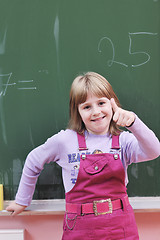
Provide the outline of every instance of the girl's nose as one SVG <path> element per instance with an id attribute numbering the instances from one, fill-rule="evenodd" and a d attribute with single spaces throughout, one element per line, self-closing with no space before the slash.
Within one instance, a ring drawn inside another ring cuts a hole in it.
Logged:
<path id="1" fill-rule="evenodd" d="M 100 110 L 98 106 L 94 106 L 96 107 L 93 107 L 93 111 L 92 114 L 95 115 L 99 115 L 100 114 Z"/>

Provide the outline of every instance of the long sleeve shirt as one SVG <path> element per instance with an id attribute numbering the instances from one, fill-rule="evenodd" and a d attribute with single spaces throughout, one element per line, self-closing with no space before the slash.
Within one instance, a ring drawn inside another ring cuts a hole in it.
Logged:
<path id="1" fill-rule="evenodd" d="M 100 151 L 104 153 L 115 153 L 115 151 L 120 154 L 121 160 L 123 164 L 125 173 L 125 180 L 126 186 L 128 182 L 127 167 L 132 163 L 136 163 L 151 160 L 157 158 L 160 154 L 160 142 L 152 131 L 136 116 L 134 124 L 128 129 L 130 131 L 124 131 L 120 133 L 119 141 L 120 145 L 120 150 L 116 150 L 111 149 L 112 138 L 111 134 L 108 133 L 104 135 L 96 135 L 89 133 L 86 130 L 85 135 L 86 143 L 88 150 L 80 152 L 78 146 L 77 133 L 74 131 L 69 129 L 63 130 L 49 138 L 44 144 L 36 148 L 30 152 L 26 159 L 21 179 L 15 201 L 21 205 L 28 206 L 31 202 L 38 176 L 39 176 L 43 168 L 45 163 L 55 162 L 62 167 L 62 172 L 64 187 L 66 192 L 70 191 L 76 183 L 77 176 L 79 171 L 80 161 L 80 155 L 84 153 L 87 154 L 93 154 L 96 150 Z"/>

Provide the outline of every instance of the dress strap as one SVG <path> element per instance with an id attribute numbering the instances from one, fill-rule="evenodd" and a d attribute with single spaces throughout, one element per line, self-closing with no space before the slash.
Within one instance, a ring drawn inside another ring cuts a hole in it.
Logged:
<path id="1" fill-rule="evenodd" d="M 119 135 L 112 135 L 112 147 L 110 148 L 115 149 L 120 149 L 119 140 Z"/>
<path id="2" fill-rule="evenodd" d="M 81 134 L 77 133 L 78 143 L 79 147 L 79 151 L 88 150 L 88 149 L 86 145 L 85 136 Z M 112 138 L 112 147 L 110 148 L 115 149 L 120 149 L 119 142 L 119 135 L 113 135 Z"/>
<path id="3" fill-rule="evenodd" d="M 88 148 L 87 148 L 84 134 L 81 134 L 77 133 L 78 142 L 79 146 L 79 151 L 88 150 Z"/>

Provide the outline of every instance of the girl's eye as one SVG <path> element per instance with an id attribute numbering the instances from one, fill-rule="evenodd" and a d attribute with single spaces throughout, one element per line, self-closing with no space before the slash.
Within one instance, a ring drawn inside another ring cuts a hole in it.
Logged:
<path id="1" fill-rule="evenodd" d="M 99 105 L 104 105 L 106 103 L 104 102 L 99 102 Z"/>
<path id="2" fill-rule="evenodd" d="M 83 108 L 86 109 L 86 110 L 90 108 L 90 106 L 88 105 Z"/>

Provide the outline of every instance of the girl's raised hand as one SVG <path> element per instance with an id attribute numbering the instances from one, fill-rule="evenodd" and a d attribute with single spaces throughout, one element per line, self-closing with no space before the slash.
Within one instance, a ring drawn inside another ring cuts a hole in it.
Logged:
<path id="1" fill-rule="evenodd" d="M 117 123 L 117 125 L 121 126 L 122 127 L 128 127 L 135 121 L 135 117 L 134 113 L 123 109 L 117 106 L 117 105 L 114 99 L 112 97 L 110 100 L 113 111 L 113 121 Z"/>

